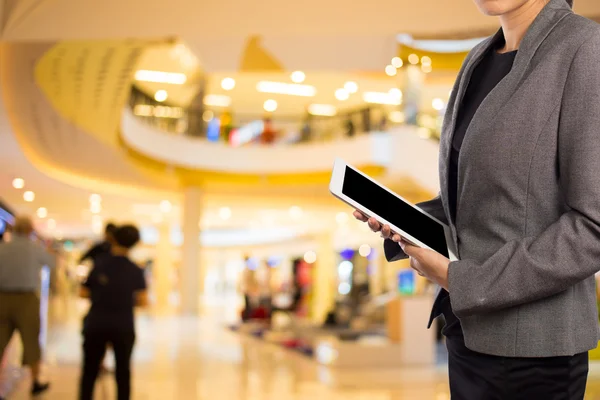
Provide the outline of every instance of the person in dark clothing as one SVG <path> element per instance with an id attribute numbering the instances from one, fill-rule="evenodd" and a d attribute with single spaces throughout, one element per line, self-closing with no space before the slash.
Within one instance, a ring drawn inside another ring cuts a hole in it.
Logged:
<path id="1" fill-rule="evenodd" d="M 84 338 L 83 351 L 83 371 L 80 383 L 80 400 L 92 400 L 95 383 L 107 345 L 111 345 L 115 354 L 118 400 L 130 400 L 130 363 L 135 340 L 134 307 L 148 305 L 144 271 L 128 258 L 129 250 L 136 245 L 140 238 L 138 229 L 130 224 L 115 229 L 110 254 L 99 259 L 81 290 L 81 296 L 91 299 L 92 304 L 90 310 L 84 319 L 83 334 Z"/>
<path id="2" fill-rule="evenodd" d="M 111 243 L 114 234 L 117 228 L 115 224 L 111 223 L 108 223 L 105 228 L 104 240 L 98 243 L 93 246 L 80 258 L 79 262 L 82 263 L 87 260 L 91 260 L 94 264 L 98 258 L 102 256 L 110 253 Z"/>

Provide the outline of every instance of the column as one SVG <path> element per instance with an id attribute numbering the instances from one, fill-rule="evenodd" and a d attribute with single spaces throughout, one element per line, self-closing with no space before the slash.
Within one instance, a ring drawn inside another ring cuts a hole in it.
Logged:
<path id="1" fill-rule="evenodd" d="M 336 292 L 336 281 L 337 261 L 332 234 L 328 232 L 320 235 L 316 238 L 317 247 L 316 251 L 317 255 L 317 259 L 314 265 L 313 278 L 312 287 L 313 285 L 313 296 L 311 308 L 311 313 L 313 321 L 319 323 L 323 322 L 327 314 L 333 308 Z"/>
<path id="2" fill-rule="evenodd" d="M 155 306 L 158 311 L 166 311 L 169 307 L 169 298 L 172 288 L 173 258 L 173 248 L 170 235 L 170 225 L 166 222 L 161 222 L 158 227 L 159 237 L 156 249 L 156 254 L 153 267 L 153 289 L 155 300 Z"/>
<path id="3" fill-rule="evenodd" d="M 401 88 L 403 95 L 402 105 L 404 112 L 405 120 L 408 125 L 417 125 L 417 117 L 419 112 L 420 98 L 422 91 L 424 80 L 424 75 L 419 65 L 414 65 L 408 64 L 403 69 L 403 73 L 401 74 Z"/>
<path id="4" fill-rule="evenodd" d="M 197 315 L 199 308 L 199 298 L 202 290 L 202 286 L 200 280 L 200 229 L 199 224 L 201 216 L 201 190 L 197 187 L 189 187 L 184 190 L 183 210 L 181 227 L 183 235 L 182 258 L 180 276 L 181 300 L 181 310 L 183 314 L 192 315 Z"/>

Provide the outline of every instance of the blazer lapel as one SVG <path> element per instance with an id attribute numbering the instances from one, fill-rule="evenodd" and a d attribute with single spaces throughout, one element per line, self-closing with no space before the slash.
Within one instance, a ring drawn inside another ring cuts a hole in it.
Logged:
<path id="1" fill-rule="evenodd" d="M 477 132 L 492 125 L 496 116 L 516 91 L 525 76 L 531 61 L 539 47 L 560 21 L 573 12 L 564 0 L 551 0 L 541 12 L 528 30 L 520 46 L 511 71 L 489 94 L 480 105 L 467 129 L 461 150 L 461 154 L 468 150 L 470 141 L 477 140 Z M 458 108 L 466 90 L 472 71 L 479 61 L 496 41 L 504 35 L 501 28 L 496 35 L 490 39 L 480 50 L 477 57 L 473 57 L 470 67 L 466 69 L 460 85 L 459 94 L 454 110 L 452 121 L 452 133 L 454 132 Z M 461 172 L 468 157 L 459 157 L 457 199 L 457 210 L 456 217 L 459 218 L 461 186 Z M 444 177 L 447 178 L 447 170 L 449 162 L 452 135 L 446 135 L 445 151 L 444 156 L 445 166 Z M 446 193 L 448 196 L 447 180 L 446 178 Z"/>

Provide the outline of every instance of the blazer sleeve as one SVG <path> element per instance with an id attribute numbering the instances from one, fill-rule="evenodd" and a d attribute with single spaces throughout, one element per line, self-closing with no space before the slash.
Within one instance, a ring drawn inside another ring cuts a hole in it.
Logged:
<path id="1" fill-rule="evenodd" d="M 417 206 L 442 222 L 448 225 L 448 223 L 440 196 L 438 195 L 437 197 L 431 200 L 417 204 Z M 408 258 L 408 257 L 402 250 L 399 244 L 389 239 L 384 239 L 384 253 L 388 262 L 393 262 Z"/>
<path id="2" fill-rule="evenodd" d="M 569 71 L 560 109 L 557 162 L 560 190 L 566 202 L 567 210 L 560 218 L 538 235 L 508 242 L 483 263 L 467 260 L 452 262 L 449 267 L 449 291 L 453 310 L 458 317 L 489 312 L 532 302 L 555 295 L 592 276 L 600 270 L 600 186 L 598 176 L 600 165 L 600 35 L 598 31 L 577 50 Z"/>

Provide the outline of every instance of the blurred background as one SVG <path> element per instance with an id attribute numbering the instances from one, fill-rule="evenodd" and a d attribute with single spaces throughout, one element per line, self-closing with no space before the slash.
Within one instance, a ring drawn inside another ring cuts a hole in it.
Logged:
<path id="1" fill-rule="evenodd" d="M 348 399 L 390 400 L 409 399 L 449 399 L 444 344 L 439 332 L 442 322 L 426 331 L 434 288 L 414 275 L 406 262 L 386 263 L 380 237 L 352 218 L 352 210 L 329 194 L 328 185 L 333 160 L 339 156 L 414 203 L 429 199 L 438 193 L 437 157 L 442 120 L 454 81 L 468 50 L 498 29 L 497 20 L 481 16 L 471 0 L 435 1 L 379 0 L 354 4 L 337 0 L 292 2 L 108 0 L 101 2 L 66 0 L 0 0 L 0 233 L 9 230 L 16 214 L 32 215 L 38 236 L 60 252 L 58 268 L 42 272 L 41 312 L 45 375 L 53 384 L 45 399 L 76 399 L 81 362 L 81 320 L 90 303 L 75 296 L 92 265 L 78 259 L 102 235 L 107 222 L 137 224 L 143 239 L 130 256 L 145 272 L 152 306 L 137 314 L 138 343 L 134 354 L 133 399 L 225 399 L 229 400 Z M 27 399 L 28 374 L 20 365 L 20 342 L 15 338 L 5 353 L 0 376 L 0 397 Z M 596 0 L 576 0 L 576 11 L 600 22 L 600 3 Z M 111 373 L 97 382 L 97 399 L 116 399 Z M 600 367 L 592 362 L 588 398 L 600 398 Z"/>

